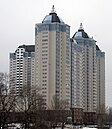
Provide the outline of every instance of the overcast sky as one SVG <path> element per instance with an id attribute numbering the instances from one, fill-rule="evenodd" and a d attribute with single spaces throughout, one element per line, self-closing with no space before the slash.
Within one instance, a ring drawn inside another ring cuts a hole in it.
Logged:
<path id="1" fill-rule="evenodd" d="M 70 25 L 71 32 L 70 30 L 71 38 L 73 35 L 78 29 L 81 22 L 83 23 L 84 30 L 88 33 L 89 36 L 94 38 L 97 42 L 97 44 L 100 48 L 101 50 L 105 52 L 106 64 L 106 69 L 105 67 L 106 73 L 106 105 L 112 107 L 112 54 L 112 0 L 0 0 L 0 72 L 8 72 L 9 66 L 9 53 L 14 52 L 17 48 L 19 45 L 26 44 L 35 44 L 34 30 L 36 22 L 37 23 L 41 23 L 45 16 L 51 11 L 52 5 L 54 5 L 57 13 L 63 20 L 66 24 Z"/>

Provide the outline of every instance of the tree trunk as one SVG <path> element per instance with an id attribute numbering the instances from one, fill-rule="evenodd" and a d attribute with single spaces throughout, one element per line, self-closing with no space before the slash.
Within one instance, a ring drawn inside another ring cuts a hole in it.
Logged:
<path id="1" fill-rule="evenodd" d="M 62 129 L 64 129 L 64 122 L 62 122 Z"/>

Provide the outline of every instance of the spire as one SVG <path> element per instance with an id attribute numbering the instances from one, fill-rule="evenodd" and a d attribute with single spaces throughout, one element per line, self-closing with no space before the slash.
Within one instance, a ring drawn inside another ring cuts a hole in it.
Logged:
<path id="1" fill-rule="evenodd" d="M 51 13 L 56 13 L 54 5 L 52 7 Z"/>
<path id="2" fill-rule="evenodd" d="M 80 30 L 84 30 L 82 23 L 80 23 L 79 31 Z"/>

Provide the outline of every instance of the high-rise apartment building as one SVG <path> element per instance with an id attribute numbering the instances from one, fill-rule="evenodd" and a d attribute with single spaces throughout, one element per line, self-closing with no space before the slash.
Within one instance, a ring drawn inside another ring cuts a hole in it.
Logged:
<path id="1" fill-rule="evenodd" d="M 84 83 L 85 79 L 84 81 L 84 48 L 82 48 L 72 37 L 71 42 L 71 107 L 74 108 L 74 107 L 77 108 L 83 108 L 84 106 L 84 102 L 83 104 L 84 99 L 83 97 Z"/>
<path id="2" fill-rule="evenodd" d="M 82 48 L 83 48 L 84 53 L 84 57 L 83 61 L 84 59 L 83 66 L 84 64 L 83 75 L 84 73 L 83 77 L 84 79 L 83 86 L 83 107 L 85 111 L 95 111 L 97 107 L 97 67 L 96 60 L 97 62 L 96 57 L 96 41 L 92 38 L 90 38 L 86 32 L 84 30 L 82 25 L 81 23 L 79 30 L 74 34 L 73 39 L 75 39 L 78 45 Z"/>
<path id="3" fill-rule="evenodd" d="M 105 53 L 101 51 L 99 47 L 98 46 L 97 44 L 96 47 L 96 51 L 97 65 L 97 107 L 100 108 L 103 106 L 104 108 L 105 106 Z"/>
<path id="4" fill-rule="evenodd" d="M 70 107 L 71 103 L 71 59 L 70 52 L 71 54 L 70 43 L 70 26 L 64 23 L 62 19 L 59 17 L 55 11 L 54 6 L 53 7 L 51 13 L 44 18 L 42 22 L 43 23 L 37 24 L 35 26 L 35 48 L 36 66 L 36 86 L 40 88 L 40 94 L 41 92 L 43 96 L 46 103 L 46 108 L 51 108 L 51 103 L 53 99 L 53 96 L 55 96 L 59 99 L 61 100 L 65 100 L 69 103 L 68 107 Z"/>
<path id="5" fill-rule="evenodd" d="M 96 111 L 96 109 L 102 105 L 105 105 L 105 53 L 101 51 L 97 45 L 94 39 L 89 37 L 87 33 L 84 30 L 82 24 L 78 30 L 74 35 L 70 41 L 70 26 L 64 23 L 64 22 L 57 14 L 53 5 L 51 13 L 44 18 L 42 22 L 35 25 L 35 45 L 23 45 L 19 46 L 15 52 L 10 54 L 10 85 L 14 93 L 18 95 L 25 84 L 29 90 L 32 88 L 32 90 L 39 89 L 39 93 L 42 94 L 43 98 L 45 102 L 45 108 L 47 109 L 52 107 L 52 102 L 54 97 L 60 100 L 66 100 L 68 104 L 68 108 L 83 108 L 84 110 L 89 112 Z"/>
<path id="6" fill-rule="evenodd" d="M 33 45 L 22 45 L 17 48 L 17 49 L 14 53 L 10 53 L 10 84 L 11 92 L 12 92 L 17 95 L 19 95 L 23 87 L 23 86 L 27 86 L 27 87 L 30 91 L 31 86 L 35 85 L 34 84 L 34 74 L 35 76 L 34 72 L 35 68 L 34 70 L 35 58 L 35 46 Z"/>

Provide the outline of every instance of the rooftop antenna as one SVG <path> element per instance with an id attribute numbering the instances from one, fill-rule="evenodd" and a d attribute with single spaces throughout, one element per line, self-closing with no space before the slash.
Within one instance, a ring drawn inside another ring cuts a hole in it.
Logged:
<path id="1" fill-rule="evenodd" d="M 79 31 L 80 30 L 84 30 L 82 23 L 80 23 Z"/>
<path id="2" fill-rule="evenodd" d="M 52 7 L 51 13 L 56 13 L 54 5 Z"/>

